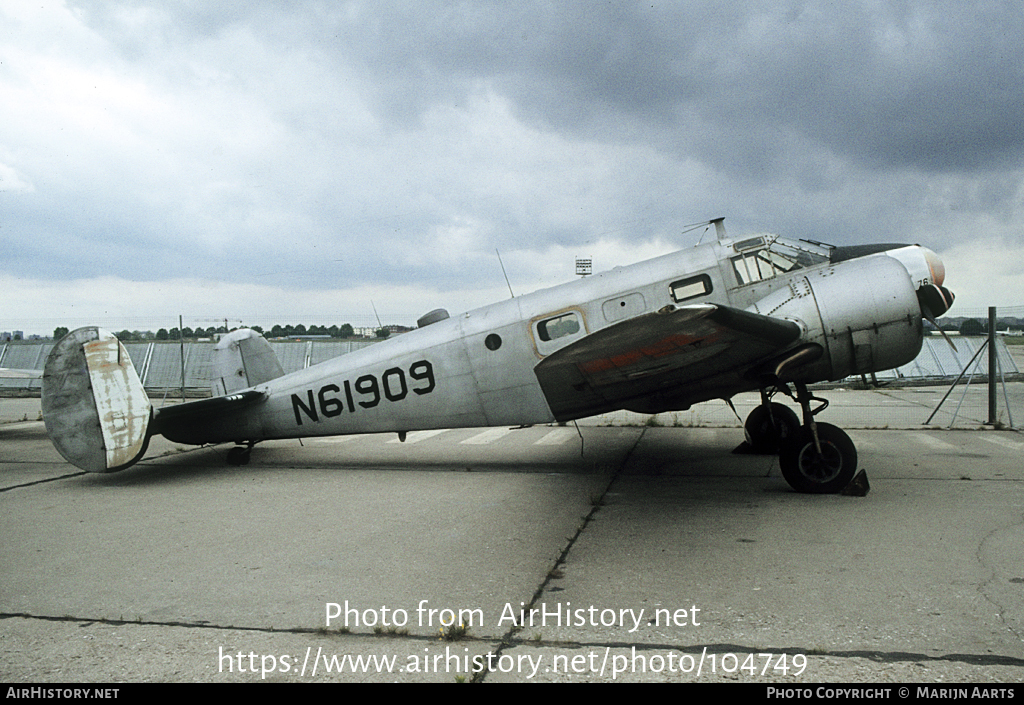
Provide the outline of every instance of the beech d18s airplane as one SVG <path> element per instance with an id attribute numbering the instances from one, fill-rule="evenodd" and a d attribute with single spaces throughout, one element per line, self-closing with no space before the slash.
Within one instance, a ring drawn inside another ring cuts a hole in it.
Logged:
<path id="1" fill-rule="evenodd" d="M 854 444 L 842 429 L 814 419 L 828 403 L 807 391 L 810 383 L 894 368 L 915 359 L 922 345 L 923 322 L 947 311 L 954 297 L 943 285 L 944 267 L 934 252 L 919 246 L 893 244 L 838 247 L 766 234 L 730 241 L 719 218 L 716 241 L 487 306 L 455 317 L 440 308 L 419 319 L 419 329 L 285 376 L 268 342 L 246 328 L 229 333 L 214 347 L 213 397 L 154 410 L 124 348 L 112 334 L 94 326 L 75 330 L 55 345 L 44 365 L 42 407 L 48 434 L 61 454 L 78 468 L 99 473 L 124 469 L 140 459 L 154 433 L 184 444 L 237 443 L 227 456 L 232 464 L 247 464 L 254 445 L 264 440 L 396 431 L 402 440 L 412 430 L 563 422 L 620 409 L 649 414 L 686 409 L 696 403 L 760 389 L 762 402 L 746 419 L 747 441 L 758 451 L 779 453 L 783 476 L 796 491 L 818 493 L 840 492 L 853 478 L 858 460 Z M 772 398 L 780 392 L 798 403 L 803 417 Z"/>

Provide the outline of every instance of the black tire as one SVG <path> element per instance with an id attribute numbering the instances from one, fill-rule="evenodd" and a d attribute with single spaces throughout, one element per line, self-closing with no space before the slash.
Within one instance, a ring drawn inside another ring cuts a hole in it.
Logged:
<path id="1" fill-rule="evenodd" d="M 798 433 L 801 425 L 799 418 L 793 410 L 783 404 L 771 402 L 771 417 L 767 407 L 760 405 L 754 408 L 749 415 L 744 425 L 746 441 L 756 453 L 772 454 L 776 453 Z M 773 426 L 772 417 L 775 422 Z"/>
<path id="2" fill-rule="evenodd" d="M 801 427 L 795 437 L 781 449 L 779 458 L 783 476 L 795 491 L 806 493 L 828 494 L 842 491 L 853 479 L 857 466 L 857 453 L 853 442 L 842 429 L 828 423 L 817 423 L 817 430 L 822 452 L 819 458 L 809 426 Z"/>

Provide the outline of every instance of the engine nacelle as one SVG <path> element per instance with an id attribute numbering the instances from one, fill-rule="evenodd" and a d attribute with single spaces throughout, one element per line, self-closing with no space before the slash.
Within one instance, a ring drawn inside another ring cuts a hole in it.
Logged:
<path id="1" fill-rule="evenodd" d="M 827 351 L 832 363 L 832 379 L 896 368 L 914 360 L 920 352 L 923 342 L 923 329 L 921 309 L 914 286 L 906 269 L 900 262 L 885 255 L 877 255 L 819 271 L 810 277 L 827 343 Z M 857 291 L 857 296 L 851 296 L 851 291 Z"/>
<path id="2" fill-rule="evenodd" d="M 756 303 L 749 309 L 762 314 L 794 321 L 803 327 L 802 343 L 818 343 L 825 353 L 815 362 L 792 370 L 792 381 L 836 380 L 847 376 L 896 368 L 913 360 L 921 351 L 923 332 L 921 307 L 908 271 L 900 262 L 882 253 L 811 271 Z"/>

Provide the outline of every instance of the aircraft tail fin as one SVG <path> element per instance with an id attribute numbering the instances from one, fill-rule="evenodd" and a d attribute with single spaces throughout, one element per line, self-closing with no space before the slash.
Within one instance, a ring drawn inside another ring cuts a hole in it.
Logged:
<path id="1" fill-rule="evenodd" d="M 228 395 L 283 376 L 284 371 L 271 346 L 259 333 L 250 329 L 238 329 L 224 336 L 215 346 L 213 356 L 213 369 L 211 386 L 213 397 Z"/>
<path id="2" fill-rule="evenodd" d="M 131 466 L 144 455 L 149 439 L 149 424 L 153 414 L 149 399 L 125 348 L 111 332 L 95 327 L 84 327 L 71 332 L 53 347 L 45 364 L 42 383 L 42 411 L 49 437 L 60 454 L 75 466 L 90 472 L 111 472 Z"/>

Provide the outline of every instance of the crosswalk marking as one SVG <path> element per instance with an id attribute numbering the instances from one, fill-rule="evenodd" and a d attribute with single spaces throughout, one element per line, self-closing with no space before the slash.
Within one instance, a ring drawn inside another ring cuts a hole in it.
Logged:
<path id="1" fill-rule="evenodd" d="M 556 428 L 546 434 L 534 443 L 537 445 L 560 445 L 566 443 L 573 437 L 574 433 L 573 429 L 563 428 Z"/>
<path id="2" fill-rule="evenodd" d="M 914 438 L 924 445 L 934 449 L 947 451 L 952 450 L 958 450 L 957 446 L 933 437 L 925 433 L 914 434 Z"/>
<path id="3" fill-rule="evenodd" d="M 498 428 L 492 428 L 477 434 L 460 442 L 461 444 L 476 445 L 484 445 L 489 444 L 512 432 L 512 428 L 500 427 Z"/>
<path id="4" fill-rule="evenodd" d="M 980 436 L 982 440 L 993 444 L 1012 449 L 1019 450 L 1024 449 L 1024 443 L 1018 441 L 1014 441 L 998 436 L 985 434 Z"/>
<path id="5" fill-rule="evenodd" d="M 901 439 L 897 443 L 903 445 L 909 442 L 934 453 L 959 453 L 965 451 L 964 437 L 950 437 L 958 443 L 945 440 L 943 434 L 920 431 L 896 432 Z M 568 427 L 535 427 L 534 433 L 525 432 L 515 437 L 522 442 L 540 446 L 557 446 L 572 442 L 577 436 L 575 429 Z M 473 435 L 457 440 L 463 434 L 452 434 L 446 442 L 472 446 L 486 446 L 494 444 L 512 433 L 515 429 L 508 427 L 492 427 L 483 429 L 472 429 Z M 869 454 L 887 452 L 893 435 L 891 431 L 885 436 L 886 440 L 870 432 L 860 432 L 852 430 L 848 433 L 858 450 Z M 367 440 L 375 436 L 387 438 L 386 443 L 393 444 L 402 442 L 393 434 L 355 434 L 307 439 L 307 443 L 337 445 Z M 1013 451 L 1024 452 L 1024 440 L 1014 440 L 1013 434 L 983 432 L 968 436 Z M 453 429 L 435 429 L 408 432 L 405 443 L 412 444 L 431 439 L 446 433 Z M 702 437 L 707 434 L 716 435 L 721 429 L 689 429 Z M 538 438 L 535 432 L 541 432 Z"/>
<path id="6" fill-rule="evenodd" d="M 850 433 L 850 436 L 858 450 L 873 451 L 878 450 L 879 447 L 877 443 L 869 440 L 865 440 L 865 438 L 862 434 Z"/>
<path id="7" fill-rule="evenodd" d="M 436 430 L 414 431 L 408 433 L 405 441 L 404 442 L 408 444 L 413 444 L 430 438 L 445 432 L 450 429 L 434 429 Z M 401 443 L 401 439 L 396 438 L 387 442 L 390 444 Z"/>

